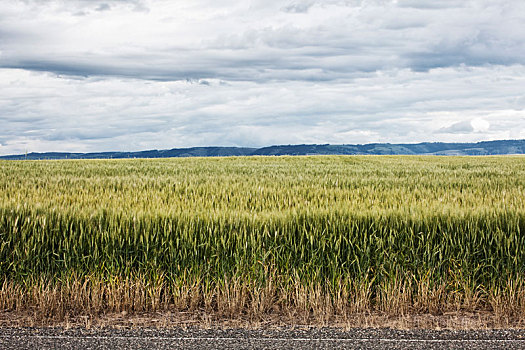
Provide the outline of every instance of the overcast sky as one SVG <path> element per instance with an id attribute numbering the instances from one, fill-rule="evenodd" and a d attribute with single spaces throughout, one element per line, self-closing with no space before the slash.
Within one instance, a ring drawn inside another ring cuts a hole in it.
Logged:
<path id="1" fill-rule="evenodd" d="M 379 142 L 406 143 L 429 141 L 472 141 L 525 138 L 525 0 L 328 0 L 290 1 L 250 0 L 112 1 L 70 0 L 65 1 L 0 0 L 0 154 L 53 151 L 85 152 L 119 150 L 126 151 L 198 146 L 262 146 L 278 144 L 320 143 L 347 144 Z"/>

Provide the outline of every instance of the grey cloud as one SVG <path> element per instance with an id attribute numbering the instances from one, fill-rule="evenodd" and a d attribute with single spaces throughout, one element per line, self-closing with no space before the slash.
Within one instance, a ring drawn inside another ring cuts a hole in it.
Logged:
<path id="1" fill-rule="evenodd" d="M 101 127 L 93 129 L 79 128 L 66 128 L 49 130 L 45 131 L 41 137 L 44 140 L 53 141 L 76 140 L 84 141 L 87 140 L 101 140 L 118 137 L 129 133 L 128 131 L 122 128 L 113 128 L 109 127 L 99 128 Z"/>
<path id="2" fill-rule="evenodd" d="M 516 110 L 520 111 L 525 109 L 525 94 L 524 96 L 520 96 L 515 98 L 514 100 L 515 108 Z"/>
<path id="3" fill-rule="evenodd" d="M 106 3 L 102 3 L 95 8 L 95 11 L 101 12 L 110 10 L 111 9 L 110 5 L 109 5 Z"/>
<path id="4" fill-rule="evenodd" d="M 113 64 L 87 63 L 85 58 L 76 63 L 56 61 L 42 61 L 25 60 L 4 64 L 3 68 L 13 68 L 44 72 L 52 72 L 56 74 L 74 77 L 107 76 L 117 76 L 129 78 L 137 78 L 141 79 L 163 81 L 192 79 L 197 80 L 205 77 L 210 78 L 214 78 L 216 74 L 213 70 L 206 71 L 202 71 L 187 69 L 186 70 L 168 69 L 162 66 L 158 67 L 154 66 L 145 68 L 141 65 L 132 65 L 122 66 L 116 63 Z M 223 75 L 228 78 L 233 78 L 235 77 L 227 74 Z"/>
<path id="5" fill-rule="evenodd" d="M 474 129 L 470 121 L 461 121 L 456 123 L 455 123 L 447 127 L 443 127 L 436 132 L 441 133 L 457 133 L 461 134 L 466 133 L 470 133 L 474 131 Z"/>
<path id="6" fill-rule="evenodd" d="M 470 54 L 466 49 L 458 46 L 457 50 L 439 50 L 428 52 L 417 52 L 408 54 L 403 57 L 410 62 L 409 66 L 414 70 L 419 71 L 426 71 L 435 68 L 455 66 L 472 66 L 495 65 L 503 65 L 522 64 L 522 58 L 512 57 L 500 57 L 490 54 L 484 57 L 475 56 Z"/>
<path id="7" fill-rule="evenodd" d="M 150 8 L 145 5 L 142 3 L 137 3 L 133 9 L 134 12 L 139 12 L 146 13 L 150 12 Z"/>
<path id="8" fill-rule="evenodd" d="M 409 30 L 421 28 L 425 28 L 427 25 L 426 23 L 418 19 L 410 19 L 406 21 L 393 20 L 386 23 L 385 22 L 384 28 L 390 30 Z"/>
<path id="9" fill-rule="evenodd" d="M 290 11 L 311 10 L 304 14 L 310 18 L 305 23 L 297 22 L 293 14 L 282 13 L 283 18 L 273 21 L 271 11 L 261 12 L 267 23 L 248 12 L 234 13 L 228 23 L 218 15 L 207 21 L 194 19 L 185 27 L 176 25 L 185 19 L 181 16 L 168 23 L 162 21 L 166 14 L 159 15 L 155 10 L 156 3 L 114 1 L 99 2 L 72 2 L 71 10 L 86 11 L 88 4 L 93 9 L 106 10 L 111 8 L 111 14 L 124 21 L 130 30 L 134 30 L 128 12 L 136 7 L 153 8 L 143 19 L 151 18 L 142 28 L 153 26 L 163 28 L 146 40 L 140 37 L 140 30 L 134 35 L 109 29 L 107 35 L 102 35 L 100 43 L 88 41 L 84 46 L 83 32 L 63 22 L 56 28 L 44 20 L 40 21 L 38 11 L 30 22 L 3 19 L 0 24 L 2 60 L 0 67 L 25 69 L 83 76 L 104 75 L 164 80 L 220 78 L 224 80 L 289 80 L 322 81 L 345 78 L 354 78 L 356 74 L 392 69 L 409 69 L 423 71 L 435 68 L 464 65 L 471 66 L 525 64 L 525 35 L 521 33 L 525 7 L 518 0 L 508 3 L 505 9 L 492 6 L 484 2 L 475 4 L 458 1 L 433 2 L 422 6 L 420 2 L 402 1 L 395 6 L 382 2 L 359 2 L 347 4 L 341 2 L 313 3 L 291 3 L 283 8 Z M 180 43 L 179 28 L 185 28 L 184 36 L 196 38 L 190 43 Z M 244 16 L 252 16 L 261 24 L 248 25 L 240 20 Z M 73 43 L 72 46 L 56 44 L 64 40 Z M 84 25 L 90 25 L 86 17 Z"/>
<path id="10" fill-rule="evenodd" d="M 292 13 L 304 13 L 308 12 L 308 10 L 312 5 L 313 4 L 303 3 L 293 3 L 295 4 L 291 4 L 285 7 L 283 7 L 283 11 L 285 12 Z"/>
<path id="11" fill-rule="evenodd" d="M 465 5 L 465 1 L 459 0 L 449 0 L 431 1 L 409 0 L 398 0 L 397 6 L 402 7 L 414 8 L 419 9 L 441 9 L 462 7 Z"/>
<path id="12" fill-rule="evenodd" d="M 5 112 L 9 113 L 10 110 L 12 114 L 7 114 L 3 116 L 2 116 L 1 120 L 5 122 L 9 122 L 15 124 L 25 124 L 36 125 L 42 122 L 46 119 L 40 116 L 24 115 L 18 115 L 17 116 L 16 111 L 20 109 L 20 107 L 15 107 L 13 108 L 3 108 L 2 110 Z"/>
<path id="13" fill-rule="evenodd" d="M 480 31 L 473 37 L 465 36 L 464 38 L 447 41 L 447 40 L 430 45 L 423 51 L 416 51 L 405 53 L 403 57 L 410 63 L 409 67 L 418 70 L 427 70 L 432 68 L 463 65 L 470 66 L 495 65 L 525 64 L 524 58 L 520 55 L 525 54 L 525 49 L 523 49 L 521 40 L 511 44 L 504 40 L 498 40 L 494 35 L 484 31 Z"/>

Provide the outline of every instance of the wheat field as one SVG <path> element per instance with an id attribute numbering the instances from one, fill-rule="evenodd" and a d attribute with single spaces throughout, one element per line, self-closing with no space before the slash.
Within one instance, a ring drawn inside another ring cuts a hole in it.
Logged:
<path id="1" fill-rule="evenodd" d="M 375 311 L 391 315 L 425 313 L 437 315 L 453 311 L 488 312 L 507 318 L 525 319 L 525 156 L 479 157 L 391 156 L 309 156 L 305 157 L 242 157 L 110 160 L 0 161 L 0 308 L 5 312 L 32 311 L 36 317 L 60 317 L 125 311 L 131 313 L 153 311 L 207 312 L 227 318 L 285 314 L 321 319 Z"/>

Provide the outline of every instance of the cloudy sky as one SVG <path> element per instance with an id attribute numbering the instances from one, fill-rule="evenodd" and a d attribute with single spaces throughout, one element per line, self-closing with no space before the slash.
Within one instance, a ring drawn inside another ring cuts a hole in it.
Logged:
<path id="1" fill-rule="evenodd" d="M 225 146 L 262 146 L 275 144 L 452 141 L 471 141 L 525 138 L 525 0 L 279 0 L 192 0 L 168 1 L 66 0 L 62 1 L 0 0 L 0 154 L 53 151 L 84 152 L 110 150 L 137 150 L 214 145 Z"/>

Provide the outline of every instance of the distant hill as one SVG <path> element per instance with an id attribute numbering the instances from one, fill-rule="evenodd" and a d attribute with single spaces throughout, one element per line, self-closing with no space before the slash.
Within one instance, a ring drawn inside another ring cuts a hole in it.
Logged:
<path id="1" fill-rule="evenodd" d="M 332 145 L 328 144 L 318 145 L 283 145 L 258 148 L 232 147 L 205 147 L 177 148 L 166 150 L 151 150 L 135 152 L 115 152 L 81 153 L 52 152 L 40 153 L 32 153 L 17 155 L 0 156 L 0 159 L 17 160 L 26 159 L 30 160 L 43 159 L 93 159 L 124 158 L 157 158 L 180 157 L 204 157 L 227 156 L 248 156 L 252 155 L 265 156 L 298 155 L 490 155 L 525 154 L 525 140 L 500 140 L 498 141 L 486 141 L 475 143 L 435 143 L 401 144 L 377 143 L 358 145 Z"/>

